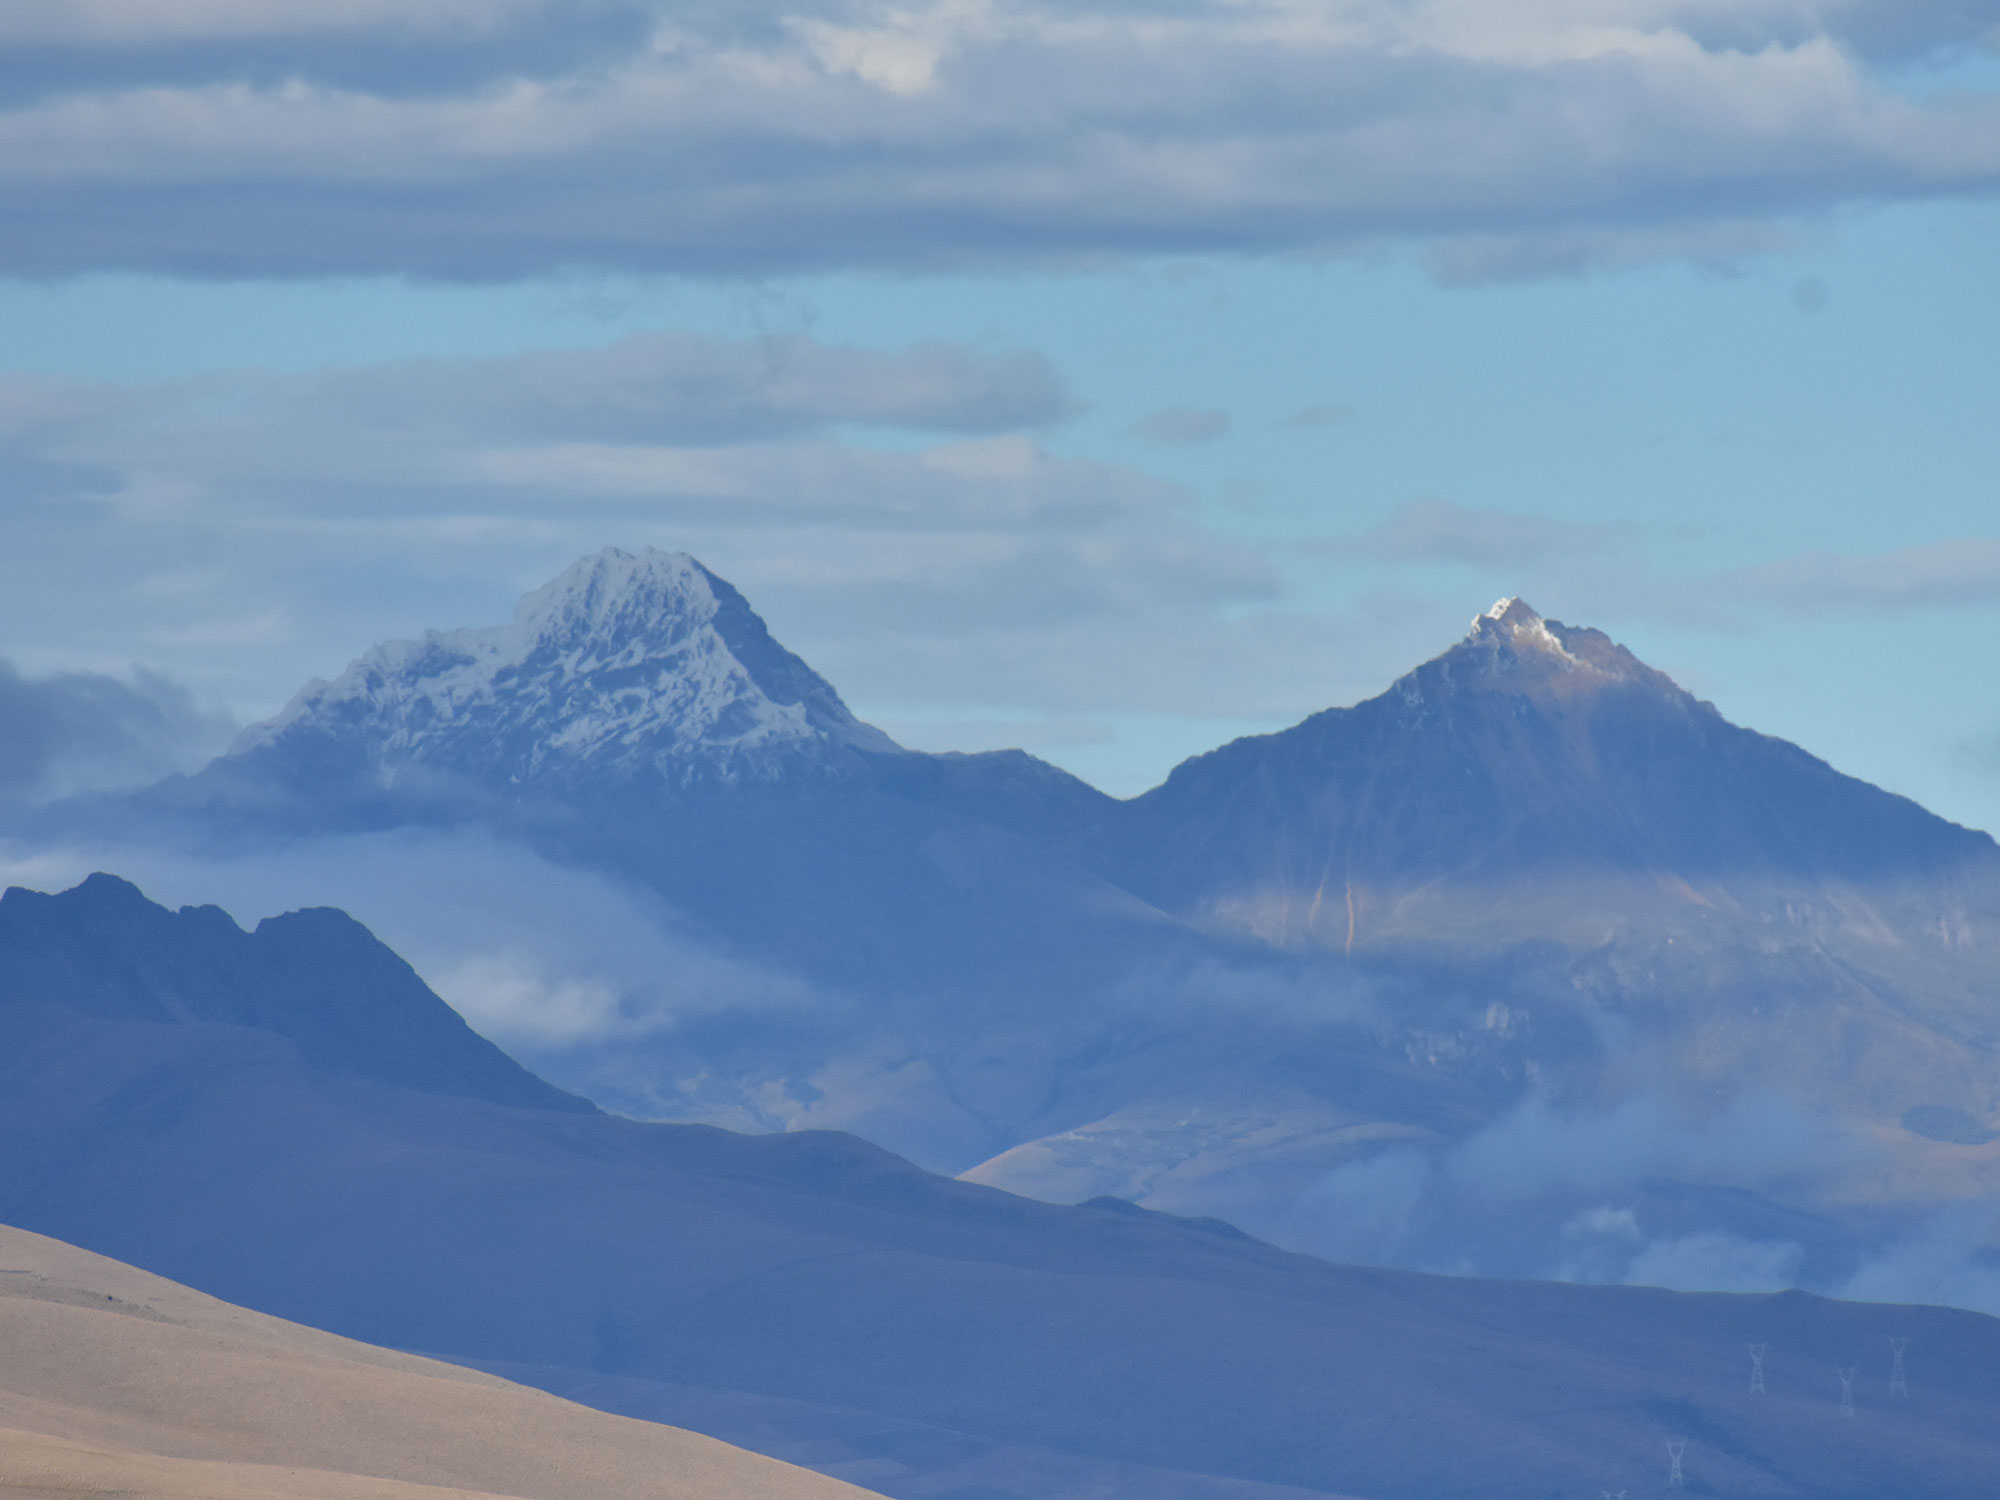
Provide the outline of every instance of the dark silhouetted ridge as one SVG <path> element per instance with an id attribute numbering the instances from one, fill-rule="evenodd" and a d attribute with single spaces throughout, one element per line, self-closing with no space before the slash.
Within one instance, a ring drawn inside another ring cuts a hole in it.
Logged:
<path id="1" fill-rule="evenodd" d="M 536 1078 L 468 1026 L 403 960 L 348 915 L 333 909 L 308 909 L 265 920 L 247 934 L 218 906 L 164 909 L 123 879 L 98 872 L 70 891 L 52 895 L 15 887 L 0 897 L 0 1009 L 36 1007 L 80 1012 L 104 1018 L 176 1024 L 223 1024 L 272 1031 L 295 1042 L 311 1065 L 436 1093 L 511 1105 L 590 1112 L 595 1107 Z"/>

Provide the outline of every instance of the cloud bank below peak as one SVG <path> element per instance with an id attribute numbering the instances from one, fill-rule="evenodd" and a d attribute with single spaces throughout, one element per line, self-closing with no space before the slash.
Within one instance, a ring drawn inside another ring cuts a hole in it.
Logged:
<path id="1" fill-rule="evenodd" d="M 1924 98 L 1895 87 L 1888 64 L 1991 44 L 1990 6 L 1642 1 L 1497 8 L 1467 0 L 1275 0 L 1051 6 L 1016 0 L 666 6 L 622 0 L 430 0 L 405 6 L 290 6 L 253 0 L 162 8 L 99 0 L 0 17 L 0 200 L 0 271 L 44 276 L 107 268 L 222 276 L 387 274 L 501 279 L 581 266 L 704 273 L 1039 264 L 1156 253 L 1330 253 L 1390 237 L 1430 241 L 1447 278 L 1539 274 L 1603 260 L 1733 256 L 1771 244 L 1782 221 L 1842 204 L 1987 192 L 2000 180 L 2000 94 L 1970 90 Z"/>
<path id="2" fill-rule="evenodd" d="M 78 793 L 143 785 L 175 771 L 190 769 L 223 747 L 236 726 L 227 715 L 203 706 L 184 685 L 143 668 L 126 677 L 91 672 L 66 672 L 26 677 L 9 661 L 0 657 L 0 804 L 40 801 Z"/>

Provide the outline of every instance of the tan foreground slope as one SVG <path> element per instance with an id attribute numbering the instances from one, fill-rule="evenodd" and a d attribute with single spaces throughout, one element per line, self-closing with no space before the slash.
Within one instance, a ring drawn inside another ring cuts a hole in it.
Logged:
<path id="1" fill-rule="evenodd" d="M 123 1264 L 17 1228 L 0 1226 L 0 1500 L 115 1493 L 126 1500 L 464 1500 L 478 1495 L 557 1500 L 863 1500 L 870 1492 L 676 1428 L 608 1415 L 471 1370 L 376 1348 L 232 1306 Z"/>

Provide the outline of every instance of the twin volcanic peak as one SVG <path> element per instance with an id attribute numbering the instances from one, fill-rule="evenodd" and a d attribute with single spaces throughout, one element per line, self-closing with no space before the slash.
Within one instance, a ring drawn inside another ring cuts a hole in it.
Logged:
<path id="1" fill-rule="evenodd" d="M 639 782 L 663 788 L 813 783 L 829 774 L 894 767 L 881 784 L 928 784 L 962 816 L 1042 840 L 1168 911 L 1301 901 L 1347 937 L 1349 895 L 1459 877 L 1510 879 L 1528 868 L 1617 867 L 1697 880 L 1755 870 L 1852 877 L 1992 857 L 1992 842 L 1828 767 L 1797 747 L 1740 728 L 1598 631 L 1543 618 L 1521 599 L 1505 599 L 1481 616 L 1464 639 L 1365 703 L 1317 713 L 1289 730 L 1237 741 L 1180 765 L 1163 785 L 1128 804 L 1113 804 L 1039 763 L 974 766 L 908 752 L 851 713 L 830 684 L 777 642 L 737 590 L 683 553 L 609 550 L 585 558 L 522 600 L 510 625 L 439 631 L 373 648 L 331 683 L 313 682 L 278 718 L 247 733 L 220 770 L 270 771 L 324 805 L 381 790 L 469 784 L 488 794 L 615 798 Z"/>
<path id="2" fill-rule="evenodd" d="M 898 754 L 890 737 L 856 719 L 829 684 L 775 640 L 738 591 L 686 554 L 650 549 L 639 555 L 611 548 L 581 560 L 521 601 L 512 622 L 500 627 L 430 631 L 420 639 L 377 645 L 332 682 L 314 681 L 276 718 L 247 732 L 231 753 L 238 760 L 305 752 L 311 759 L 360 759 L 385 781 L 413 771 L 460 777 L 485 785 L 514 786 L 592 776 L 657 778 L 673 783 L 766 779 L 797 763 L 860 753 Z"/>

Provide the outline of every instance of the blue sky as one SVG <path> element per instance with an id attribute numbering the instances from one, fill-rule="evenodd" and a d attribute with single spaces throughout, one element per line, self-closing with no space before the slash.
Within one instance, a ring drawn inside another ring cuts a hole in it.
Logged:
<path id="1" fill-rule="evenodd" d="M 866 715 L 922 747 L 1024 744 L 1117 792 L 1140 790 L 1185 753 L 1378 691 L 1503 593 L 1609 631 L 1728 712 L 1963 821 L 2000 829 L 2000 289 L 1998 6 L 1350 3 L 721 7 L 461 0 L 394 9 L 190 0 L 170 35 L 156 8 L 101 0 L 0 22 L 0 186 L 14 224 L 0 250 L 0 652 L 29 677 L 152 669 L 243 720 L 387 634 L 502 618 L 515 595 L 600 544 L 686 546 L 726 576 Z M 189 755 L 215 723 L 189 712 Z"/>

